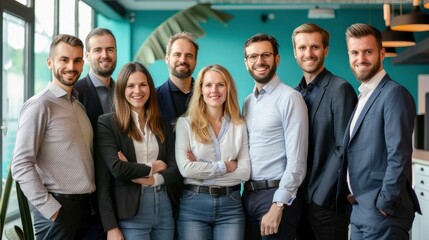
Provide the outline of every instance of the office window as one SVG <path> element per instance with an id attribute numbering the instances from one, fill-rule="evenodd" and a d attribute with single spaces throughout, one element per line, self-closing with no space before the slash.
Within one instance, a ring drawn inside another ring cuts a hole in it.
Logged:
<path id="1" fill-rule="evenodd" d="M 34 52 L 35 56 L 35 73 L 34 92 L 37 93 L 44 89 L 48 84 L 51 80 L 51 71 L 47 67 L 46 60 L 48 56 L 49 52 L 50 43 L 52 39 L 54 30 L 54 0 L 46 0 L 42 1 L 35 1 L 35 47 Z"/>
<path id="2" fill-rule="evenodd" d="M 15 1 L 20 3 L 26 6 L 28 6 L 28 0 L 15 0 Z"/>
<path id="3" fill-rule="evenodd" d="M 25 41 L 26 37 L 25 26 L 25 21 L 7 13 L 3 13 L 3 54 L 2 58 L 3 62 L 2 73 L 2 129 L 1 133 L 2 141 L 2 183 L 4 184 L 7 177 L 13 155 L 13 152 L 16 139 L 16 133 L 18 126 L 18 121 L 19 113 L 24 101 L 25 65 Z M 8 210 L 8 214 L 18 211 L 15 189 L 13 187 L 10 197 Z"/>
<path id="4" fill-rule="evenodd" d="M 78 1 L 78 37 L 83 41 L 85 41 L 85 38 L 92 28 L 93 22 L 92 12 L 92 8 L 82 1 Z"/>
<path id="5" fill-rule="evenodd" d="M 76 35 L 75 23 L 76 19 L 75 17 L 76 7 L 76 1 L 66 0 L 60 0 L 59 3 L 59 33 L 62 34 L 67 34 Z"/>

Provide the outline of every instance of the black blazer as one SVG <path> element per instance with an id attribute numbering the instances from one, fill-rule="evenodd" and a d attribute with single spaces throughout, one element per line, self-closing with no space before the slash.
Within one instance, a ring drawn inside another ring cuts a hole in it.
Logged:
<path id="1" fill-rule="evenodd" d="M 96 89 L 91 80 L 88 73 L 87 76 L 77 81 L 73 88 L 79 93 L 78 96 L 79 101 L 85 106 L 86 110 L 92 126 L 95 132 L 97 125 L 97 120 L 100 115 L 104 114 L 102 106 L 99 100 L 98 95 Z"/>
<path id="2" fill-rule="evenodd" d="M 309 141 L 307 171 L 306 177 L 302 186 L 302 189 L 307 203 L 314 203 L 325 208 L 333 208 L 336 194 L 338 175 L 338 171 L 341 165 L 343 145 L 343 137 L 349 120 L 357 101 L 356 93 L 350 83 L 339 77 L 334 75 L 329 71 L 325 69 L 326 73 L 320 81 L 318 92 L 310 112 L 309 113 Z M 300 91 L 300 85 L 296 89 Z"/>
<path id="3" fill-rule="evenodd" d="M 135 183 L 130 180 L 146 176 L 150 173 L 151 168 L 142 164 L 137 164 L 133 141 L 125 134 L 118 129 L 115 114 L 111 113 L 100 116 L 98 121 L 96 147 L 97 156 L 96 159 L 97 164 L 105 164 L 110 173 L 113 178 L 112 185 L 105 179 L 105 175 L 96 174 L 97 178 L 97 190 L 99 202 L 100 213 L 104 229 L 107 230 L 117 227 L 117 218 L 122 219 L 133 217 L 137 213 L 140 199 L 141 189 L 141 185 Z M 171 184 L 178 181 L 183 181 L 176 164 L 174 146 L 174 138 L 170 124 L 163 123 L 164 134 L 167 136 L 162 144 L 158 138 L 159 153 L 158 159 L 167 163 L 168 167 L 165 171 L 161 172 L 165 181 L 164 185 L 166 186 L 173 206 L 178 205 L 179 196 L 173 195 L 169 186 Z M 128 162 L 124 162 L 118 159 L 117 154 L 121 150 L 128 160 Z"/>

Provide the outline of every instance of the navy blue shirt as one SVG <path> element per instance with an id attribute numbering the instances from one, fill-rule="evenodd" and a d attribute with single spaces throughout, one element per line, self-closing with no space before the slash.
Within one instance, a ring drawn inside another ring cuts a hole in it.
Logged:
<path id="1" fill-rule="evenodd" d="M 323 79 L 327 72 L 326 68 L 321 72 L 308 84 L 306 82 L 304 77 L 303 77 L 298 86 L 296 90 L 300 92 L 304 99 L 306 103 L 308 110 L 308 112 L 311 112 L 312 107 L 316 98 L 318 90 L 320 89 L 320 83 L 322 79 Z"/>

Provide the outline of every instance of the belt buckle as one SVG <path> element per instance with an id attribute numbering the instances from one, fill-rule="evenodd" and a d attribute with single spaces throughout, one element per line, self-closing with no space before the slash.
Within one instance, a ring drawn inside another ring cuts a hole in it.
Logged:
<path id="1" fill-rule="evenodd" d="M 219 196 L 220 194 L 220 188 L 222 187 L 209 187 L 209 194 L 212 196 Z M 211 191 L 213 190 L 214 192 Z"/>

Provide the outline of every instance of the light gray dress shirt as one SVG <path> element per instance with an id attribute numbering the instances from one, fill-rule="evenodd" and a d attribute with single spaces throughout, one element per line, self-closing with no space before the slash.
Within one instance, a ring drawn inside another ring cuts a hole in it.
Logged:
<path id="1" fill-rule="evenodd" d="M 243 108 L 243 113 L 246 119 L 249 136 L 249 153 L 251 161 L 251 175 L 250 179 L 254 181 L 269 180 L 280 180 L 279 188 L 276 191 L 273 198 L 273 202 L 281 202 L 290 205 L 296 197 L 297 191 L 305 177 L 307 165 L 308 133 L 308 119 L 307 108 L 301 94 L 292 88 L 281 82 L 276 74 L 273 79 L 265 85 L 260 92 L 255 86 L 253 93 L 246 98 Z"/>
<path id="2" fill-rule="evenodd" d="M 11 166 L 13 177 L 20 185 L 24 193 L 30 202 L 44 217 L 49 218 L 60 209 L 61 205 L 49 192 L 67 194 L 80 194 L 91 193 L 95 191 L 94 168 L 92 156 L 93 134 L 92 128 L 83 106 L 77 99 L 75 91 L 71 97 L 62 88 L 50 82 L 48 88 L 26 101 L 21 110 L 14 154 Z"/>

